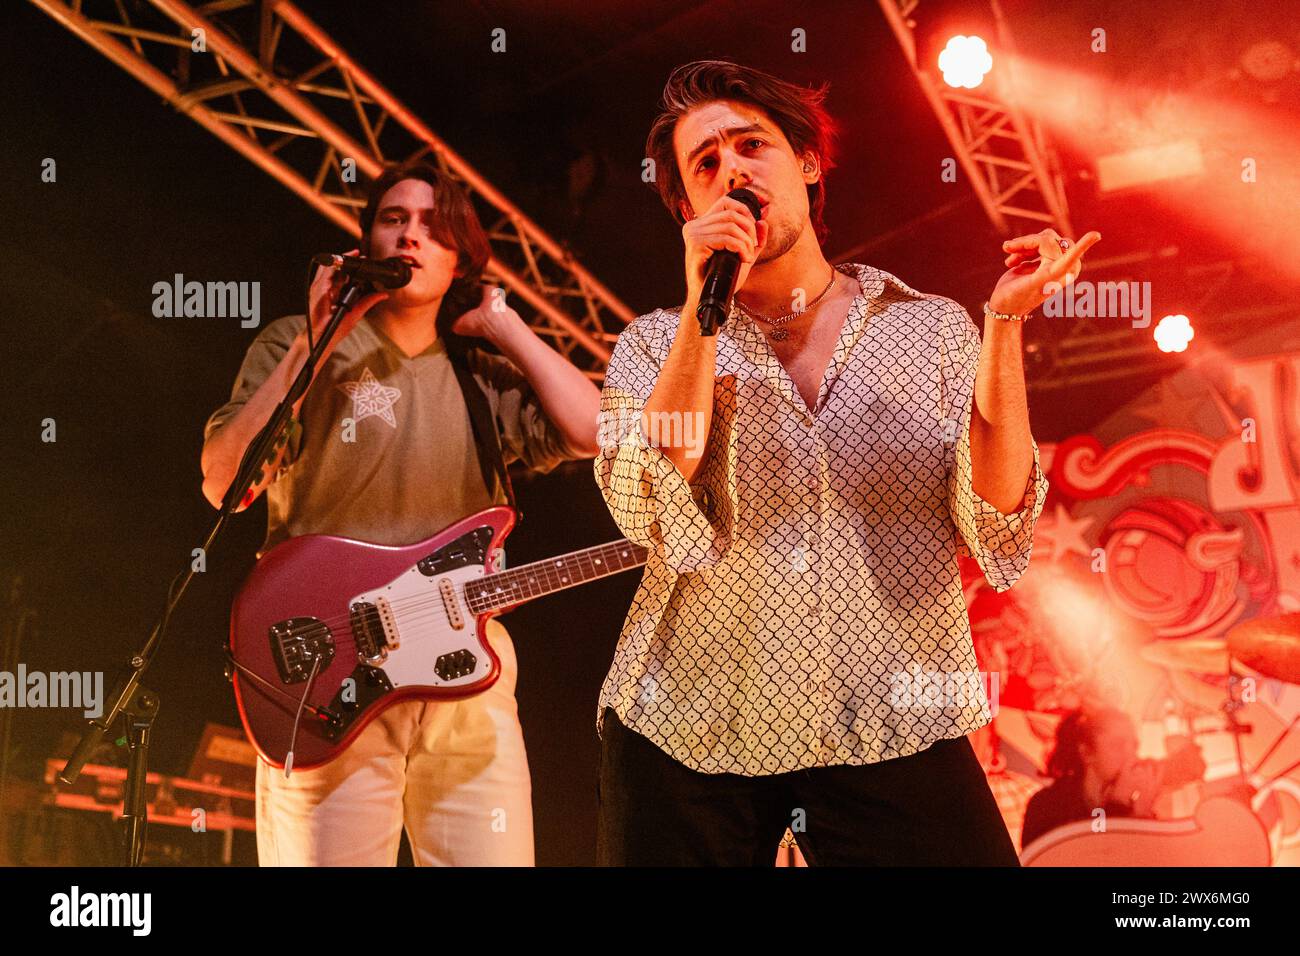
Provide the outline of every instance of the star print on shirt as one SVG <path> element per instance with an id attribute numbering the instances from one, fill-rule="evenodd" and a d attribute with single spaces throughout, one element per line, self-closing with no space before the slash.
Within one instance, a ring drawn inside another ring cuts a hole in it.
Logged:
<path id="1" fill-rule="evenodd" d="M 341 383 L 336 386 L 347 393 L 353 399 L 353 420 L 358 423 L 368 417 L 377 415 L 393 428 L 397 427 L 393 406 L 401 396 L 401 390 L 386 386 L 377 380 L 370 369 L 366 366 L 359 381 Z"/>

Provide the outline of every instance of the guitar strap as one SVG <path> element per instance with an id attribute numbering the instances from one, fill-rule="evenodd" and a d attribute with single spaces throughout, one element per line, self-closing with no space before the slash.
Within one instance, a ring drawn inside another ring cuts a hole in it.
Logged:
<path id="1" fill-rule="evenodd" d="M 448 355 L 460 386 L 469 415 L 485 486 L 491 490 L 498 481 L 504 491 L 510 506 L 518 512 L 515 497 L 503 456 L 499 433 L 494 421 L 489 400 L 477 383 L 469 366 L 466 351 L 459 346 L 453 347 L 449 344 Z"/>

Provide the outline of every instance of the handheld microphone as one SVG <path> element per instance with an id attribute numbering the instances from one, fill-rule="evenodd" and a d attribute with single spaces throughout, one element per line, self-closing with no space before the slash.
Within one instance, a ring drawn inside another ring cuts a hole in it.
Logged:
<path id="1" fill-rule="evenodd" d="M 314 264 L 329 267 L 337 267 L 346 275 L 356 280 L 372 282 L 380 288 L 395 289 L 405 286 L 411 281 L 412 273 L 410 264 L 401 258 L 395 257 L 379 260 L 358 256 L 344 256 L 328 253 L 321 253 L 312 258 Z"/>
<path id="2" fill-rule="evenodd" d="M 706 275 L 697 309 L 697 314 L 702 336 L 716 336 L 717 329 L 727 318 L 741 263 L 739 255 L 731 250 L 714 251 L 708 263 Z M 756 221 L 761 219 L 761 206 L 757 197 L 751 190 L 741 187 L 732 190 L 726 195 L 743 203 L 753 215 Z"/>

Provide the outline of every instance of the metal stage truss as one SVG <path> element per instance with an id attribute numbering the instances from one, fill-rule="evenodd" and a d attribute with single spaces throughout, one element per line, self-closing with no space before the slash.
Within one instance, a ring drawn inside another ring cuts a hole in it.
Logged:
<path id="1" fill-rule="evenodd" d="M 359 237 L 358 213 L 365 194 L 353 179 L 377 177 L 385 163 L 426 157 L 461 183 L 471 195 L 492 241 L 489 274 L 527 304 L 521 311 L 540 335 L 593 379 L 601 380 L 617 333 L 635 314 L 577 261 L 574 256 L 519 209 L 295 5 L 287 0 L 221 0 L 195 5 L 178 0 L 146 0 L 131 5 L 134 17 L 123 0 L 30 0 L 62 26 L 95 48 L 181 113 L 208 130 L 348 233 Z"/>
<path id="2" fill-rule="evenodd" d="M 617 334 L 635 314 L 555 240 L 519 209 L 289 0 L 220 0 L 194 5 L 174 0 L 30 0 L 53 19 L 282 184 L 347 233 L 358 237 L 363 190 L 344 170 L 350 159 L 359 178 L 373 178 L 387 162 L 427 157 L 465 186 L 489 231 L 493 252 L 488 271 L 523 302 L 522 312 L 540 335 L 594 380 L 601 380 Z M 928 29 L 925 0 L 877 0 L 909 66 L 953 148 L 955 158 L 998 235 L 1009 236 L 1049 227 L 1073 236 L 1061 173 L 1053 149 L 1039 125 L 1000 95 L 997 81 L 975 90 L 950 89 L 919 56 L 917 33 Z M 1094 318 L 1061 318 L 1026 328 L 1030 390 L 1041 391 L 1115 380 L 1159 370 L 1162 358 L 1147 335 Z M 1089 277 L 1136 280 L 1132 265 L 1158 266 L 1166 274 L 1189 271 L 1169 250 L 1148 250 L 1088 263 Z M 1246 311 L 1236 302 L 1203 302 L 1208 309 L 1223 305 L 1216 333 L 1224 334 L 1290 308 L 1262 289 Z M 1011 32 L 996 0 L 988 4 L 1001 50 L 1014 50 Z M 1180 278 L 1213 281 L 1227 267 L 1242 281 L 1241 264 L 1218 263 Z M 1204 331 L 1211 316 L 1203 313 L 1195 321 Z"/>

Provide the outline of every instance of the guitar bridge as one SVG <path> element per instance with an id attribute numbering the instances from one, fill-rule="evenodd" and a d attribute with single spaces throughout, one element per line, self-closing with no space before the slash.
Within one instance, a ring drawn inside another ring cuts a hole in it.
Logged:
<path id="1" fill-rule="evenodd" d="M 375 604 L 368 602 L 356 602 L 351 605 L 351 622 L 358 660 L 363 664 L 380 665 L 387 659 L 388 645 L 383 617 L 380 610 Z"/>

